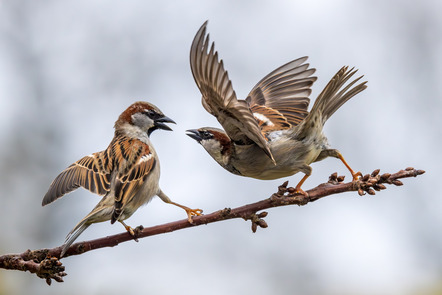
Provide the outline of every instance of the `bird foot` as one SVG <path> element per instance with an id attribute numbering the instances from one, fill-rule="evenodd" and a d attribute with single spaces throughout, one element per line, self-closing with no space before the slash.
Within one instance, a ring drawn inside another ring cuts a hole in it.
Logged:
<path id="1" fill-rule="evenodd" d="M 135 231 L 132 227 L 128 226 L 125 226 L 125 227 L 127 231 L 133 238 L 137 243 L 138 241 L 138 239 L 135 233 Z"/>
<path id="2" fill-rule="evenodd" d="M 138 237 L 140 233 L 144 228 L 142 225 L 139 226 L 134 229 L 131 227 L 127 225 L 122 221 L 120 221 L 125 228 L 127 232 L 131 235 L 136 242 L 139 242 Z"/>
<path id="3" fill-rule="evenodd" d="M 299 187 L 295 187 L 295 195 L 297 194 L 302 195 L 306 197 L 309 195 L 303 190 Z"/>
<path id="4" fill-rule="evenodd" d="M 357 173 L 352 173 L 353 181 L 357 181 L 358 180 L 362 177 L 362 173 L 360 172 L 355 172 Z"/>
<path id="5" fill-rule="evenodd" d="M 202 209 L 194 209 L 187 208 L 183 209 L 185 210 L 188 216 L 188 219 L 189 223 L 193 223 L 193 217 L 196 216 L 201 216 L 203 211 Z"/>

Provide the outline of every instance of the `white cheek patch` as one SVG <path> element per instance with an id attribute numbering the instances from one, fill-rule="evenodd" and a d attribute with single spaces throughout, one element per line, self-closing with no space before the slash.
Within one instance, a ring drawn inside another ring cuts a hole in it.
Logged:
<path id="1" fill-rule="evenodd" d="M 217 140 L 211 139 L 207 140 L 204 140 L 204 142 L 202 142 L 202 144 L 207 150 L 214 151 L 221 151 L 221 147 L 220 143 Z"/>
<path id="2" fill-rule="evenodd" d="M 253 116 L 258 120 L 263 122 L 265 124 L 263 125 L 270 126 L 274 126 L 273 122 L 268 119 L 265 115 L 258 113 L 253 113 Z"/>
<path id="3" fill-rule="evenodd" d="M 136 126 L 137 127 L 144 129 L 147 129 L 153 126 L 154 126 L 154 121 L 149 117 L 143 113 L 136 113 L 131 116 L 132 120 L 132 124 Z"/>
<path id="4" fill-rule="evenodd" d="M 228 161 L 228 157 L 227 155 L 223 156 L 221 153 L 222 149 L 222 147 L 218 140 L 210 139 L 205 141 L 201 143 L 208 153 L 212 156 L 215 161 L 222 165 L 226 165 Z"/>

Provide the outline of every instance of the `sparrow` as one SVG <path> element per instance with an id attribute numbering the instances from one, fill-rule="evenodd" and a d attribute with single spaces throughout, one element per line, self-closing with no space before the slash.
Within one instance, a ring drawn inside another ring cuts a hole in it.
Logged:
<path id="1" fill-rule="evenodd" d="M 214 43 L 209 46 L 209 36 L 206 32 L 207 20 L 198 31 L 191 46 L 190 57 L 191 70 L 195 81 L 202 95 L 202 104 L 206 111 L 215 116 L 225 130 L 209 127 L 187 130 L 187 135 L 201 144 L 214 160 L 226 170 L 237 175 L 265 180 L 276 179 L 293 175 L 299 172 L 306 174 L 295 187 L 297 193 L 306 194 L 301 187 L 312 172 L 310 164 L 331 156 L 340 159 L 352 175 L 354 181 L 362 174 L 353 170 L 347 163 L 339 151 L 331 148 L 323 131 L 324 124 L 345 102 L 366 88 L 365 82 L 355 85 L 362 77 L 350 80 L 357 71 L 344 66 L 336 73 L 317 98 L 310 112 L 308 112 L 310 89 L 317 78 L 311 75 L 316 71 L 306 63 L 307 57 L 296 59 L 274 70 L 255 85 L 245 100 L 238 99 L 223 64 L 214 48 Z"/>
<path id="2" fill-rule="evenodd" d="M 178 206 L 186 211 L 190 223 L 193 216 L 201 215 L 202 210 L 189 208 L 171 201 L 165 193 L 159 188 L 160 168 L 158 156 L 150 140 L 151 133 L 158 129 L 173 130 L 164 123 L 176 123 L 171 119 L 164 115 L 157 107 L 150 103 L 140 101 L 129 106 L 119 117 L 114 126 L 115 130 L 114 137 L 106 150 L 86 156 L 71 165 L 58 175 L 52 183 L 43 199 L 42 204 L 44 206 L 80 187 L 84 188 L 103 197 L 93 210 L 76 225 L 67 236 L 61 254 L 61 258 L 81 233 L 88 228 L 91 224 L 110 220 L 112 225 L 117 221 L 121 223 L 130 234 L 135 238 L 134 230 L 123 222 L 128 218 L 141 206 L 147 203 L 156 195 L 161 198 L 164 202 Z"/>

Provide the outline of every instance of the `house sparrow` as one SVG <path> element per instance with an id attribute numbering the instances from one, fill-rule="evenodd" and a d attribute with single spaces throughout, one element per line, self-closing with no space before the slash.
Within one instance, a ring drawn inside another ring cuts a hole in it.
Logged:
<path id="1" fill-rule="evenodd" d="M 168 118 L 155 105 L 145 102 L 136 102 L 126 109 L 119 117 L 115 124 L 115 135 L 107 149 L 84 157 L 71 165 L 55 178 L 43 199 L 42 204 L 44 206 L 81 186 L 90 191 L 103 197 L 93 210 L 76 225 L 67 236 L 61 253 L 62 257 L 79 235 L 93 223 L 111 220 L 112 225 L 116 221 L 120 222 L 131 235 L 135 237 L 133 229 L 125 224 L 124 220 L 128 218 L 141 206 L 147 203 L 157 194 L 164 202 L 183 208 L 187 213 L 189 222 L 192 222 L 192 216 L 201 215 L 202 210 L 189 208 L 173 202 L 169 198 L 159 187 L 160 169 L 158 156 L 149 138 L 150 134 L 156 129 L 173 130 L 164 123 L 175 123 L 172 119 Z"/>
<path id="2" fill-rule="evenodd" d="M 344 87 L 356 71 L 347 67 L 341 68 L 327 85 L 318 97 L 310 112 L 307 111 L 312 85 L 317 77 L 310 76 L 316 71 L 306 63 L 307 57 L 300 58 L 283 65 L 267 75 L 254 87 L 245 100 L 237 99 L 227 72 L 224 68 L 222 60 L 218 61 L 218 54 L 214 49 L 214 43 L 209 47 L 209 36 L 206 32 L 207 21 L 198 31 L 191 46 L 190 59 L 191 69 L 196 83 L 202 95 L 202 103 L 205 109 L 217 118 L 224 130 L 209 127 L 187 130 L 187 135 L 199 142 L 214 159 L 224 168 L 232 173 L 243 176 L 266 180 L 290 176 L 300 171 L 306 174 L 295 188 L 298 193 L 306 194 L 300 187 L 312 172 L 310 164 L 331 156 L 340 159 L 349 170 L 355 181 L 361 172 L 354 172 L 346 162 L 338 150 L 331 149 L 322 130 L 324 124 L 331 115 L 348 100 L 366 88 L 366 81 L 354 86 L 362 77 L 353 80 Z"/>

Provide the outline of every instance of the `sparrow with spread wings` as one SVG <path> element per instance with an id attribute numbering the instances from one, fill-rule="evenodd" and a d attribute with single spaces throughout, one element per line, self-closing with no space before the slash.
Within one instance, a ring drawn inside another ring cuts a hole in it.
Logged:
<path id="1" fill-rule="evenodd" d="M 296 59 L 274 70 L 257 83 L 245 100 L 238 99 L 223 64 L 214 48 L 214 42 L 209 46 L 209 36 L 206 32 L 207 20 L 198 31 L 191 46 L 190 63 L 193 76 L 202 96 L 202 104 L 207 111 L 216 117 L 225 130 L 209 127 L 187 130 L 187 135 L 199 142 L 216 162 L 231 173 L 243 176 L 266 180 L 290 176 L 298 172 L 306 174 L 296 186 L 296 192 L 305 194 L 301 187 L 304 182 L 312 173 L 311 163 L 316 162 L 328 157 L 334 157 L 340 159 L 348 169 L 355 180 L 360 176 L 360 172 L 356 172 L 348 165 L 339 151 L 331 148 L 322 130 L 325 123 L 345 102 L 366 88 L 366 82 L 356 84 L 362 77 L 350 81 L 356 71 L 343 66 L 335 75 L 319 95 L 309 113 L 308 111 L 310 88 L 317 78 L 312 76 L 315 71 L 306 63 L 307 57 Z"/>
<path id="2" fill-rule="evenodd" d="M 150 140 L 150 134 L 156 129 L 173 130 L 164 123 L 176 123 L 166 116 L 155 105 L 145 102 L 136 102 L 124 111 L 119 117 L 115 124 L 115 135 L 107 149 L 84 157 L 71 165 L 55 178 L 43 199 L 42 204 L 44 206 L 56 200 L 66 194 L 80 187 L 84 188 L 103 197 L 93 210 L 77 224 L 67 236 L 61 253 L 62 257 L 79 235 L 92 224 L 111 220 L 112 225 L 116 221 L 122 223 L 128 232 L 135 237 L 133 229 L 125 224 L 124 220 L 128 218 L 141 206 L 147 203 L 157 194 L 164 202 L 183 208 L 187 213 L 189 222 L 192 222 L 192 216 L 201 215 L 202 210 L 189 208 L 173 202 L 169 198 L 159 187 L 160 169 L 158 156 Z"/>

